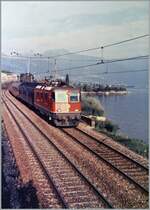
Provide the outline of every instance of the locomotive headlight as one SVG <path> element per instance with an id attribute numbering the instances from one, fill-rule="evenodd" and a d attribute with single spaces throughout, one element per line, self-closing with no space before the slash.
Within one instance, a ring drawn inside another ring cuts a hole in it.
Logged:
<path id="1" fill-rule="evenodd" d="M 80 111 L 77 109 L 75 109 L 75 111 Z"/>
<path id="2" fill-rule="evenodd" d="M 57 109 L 57 112 L 61 112 L 61 109 Z"/>

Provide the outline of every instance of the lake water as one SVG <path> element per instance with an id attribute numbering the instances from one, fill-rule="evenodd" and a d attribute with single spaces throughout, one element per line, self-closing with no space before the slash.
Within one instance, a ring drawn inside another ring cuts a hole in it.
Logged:
<path id="1" fill-rule="evenodd" d="M 105 110 L 105 115 L 111 120 L 115 123 L 119 125 L 120 131 L 121 132 L 129 137 L 134 138 L 141 139 L 146 143 L 148 143 L 148 89 L 130 89 L 128 94 L 127 95 L 117 96 L 100 96 L 98 97 Z"/>

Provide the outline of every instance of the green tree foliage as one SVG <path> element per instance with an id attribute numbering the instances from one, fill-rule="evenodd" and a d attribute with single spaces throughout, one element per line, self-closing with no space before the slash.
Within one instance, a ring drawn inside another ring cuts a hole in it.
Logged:
<path id="1" fill-rule="evenodd" d="M 90 115 L 92 115 L 97 116 L 95 115 L 103 116 L 104 114 L 104 109 L 99 100 L 93 97 L 87 96 L 88 97 L 82 96 L 82 108 L 83 114 Z"/>
<path id="2" fill-rule="evenodd" d="M 107 130 L 106 131 L 105 124 L 103 126 L 99 124 L 96 125 L 96 130 L 101 132 L 112 138 L 115 142 L 116 141 L 121 144 L 127 147 L 131 150 L 137 153 L 138 154 L 143 156 L 147 158 L 149 157 L 149 148 L 148 144 L 145 144 L 142 140 L 138 139 L 130 138 L 120 135 L 116 134 L 113 130 L 113 132 L 111 132 Z"/>
<path id="3" fill-rule="evenodd" d="M 97 121 L 96 124 L 96 129 L 101 130 L 106 130 L 106 131 L 111 133 L 112 134 L 116 134 L 119 129 L 119 126 L 118 125 L 113 123 L 109 120 L 108 119 L 104 122 L 101 122 Z"/>
<path id="4" fill-rule="evenodd" d="M 137 153 L 144 156 L 144 157 L 148 158 L 149 149 L 148 144 L 146 144 L 141 140 L 137 139 L 133 139 L 129 138 L 130 139 L 121 139 L 120 142 L 121 143 Z"/>

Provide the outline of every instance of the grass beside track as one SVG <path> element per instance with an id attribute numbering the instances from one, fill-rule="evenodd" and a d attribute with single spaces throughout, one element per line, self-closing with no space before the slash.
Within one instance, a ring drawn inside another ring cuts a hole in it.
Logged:
<path id="1" fill-rule="evenodd" d="M 96 127 L 96 131 L 101 132 L 112 138 L 115 142 L 116 141 L 121 144 L 127 147 L 138 154 L 144 156 L 142 157 L 148 158 L 149 156 L 149 148 L 148 144 L 145 144 L 142 140 L 133 138 L 129 138 L 119 135 L 109 132 L 103 129 L 98 129 L 100 128 Z"/>

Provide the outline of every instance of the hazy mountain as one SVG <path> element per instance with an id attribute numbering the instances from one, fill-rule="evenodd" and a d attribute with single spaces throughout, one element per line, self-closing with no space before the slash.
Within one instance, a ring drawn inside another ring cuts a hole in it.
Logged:
<path id="1" fill-rule="evenodd" d="M 53 50 L 48 50 L 43 53 L 44 56 L 56 56 L 56 55 L 69 53 L 69 51 L 65 49 L 51 49 Z"/>
<path id="2" fill-rule="evenodd" d="M 78 54 L 71 54 L 73 55 L 68 55 L 57 58 L 56 63 L 57 71 L 60 76 L 64 76 L 68 73 L 71 80 L 85 82 L 97 82 L 111 84 L 117 84 L 134 85 L 138 87 L 148 87 L 148 72 L 139 72 L 117 73 L 111 73 L 114 72 L 131 71 L 148 69 L 148 59 L 135 60 L 129 61 L 119 62 L 108 64 L 103 64 L 81 68 L 74 69 L 74 67 L 95 64 L 101 59 L 97 57 Z M 31 59 L 31 73 L 33 73 L 37 76 L 42 77 L 50 75 L 50 72 L 54 70 L 54 59 L 50 59 L 48 64 L 48 60 L 42 59 L 41 60 L 35 59 Z M 2 57 L 1 68 L 17 73 L 22 72 L 26 72 L 27 68 L 27 60 L 13 59 Z M 66 54 L 70 52 L 65 49 L 57 49 L 55 50 L 49 50 L 44 52 L 42 56 L 53 56 L 57 55 Z M 103 72 L 109 72 L 108 73 Z"/>

